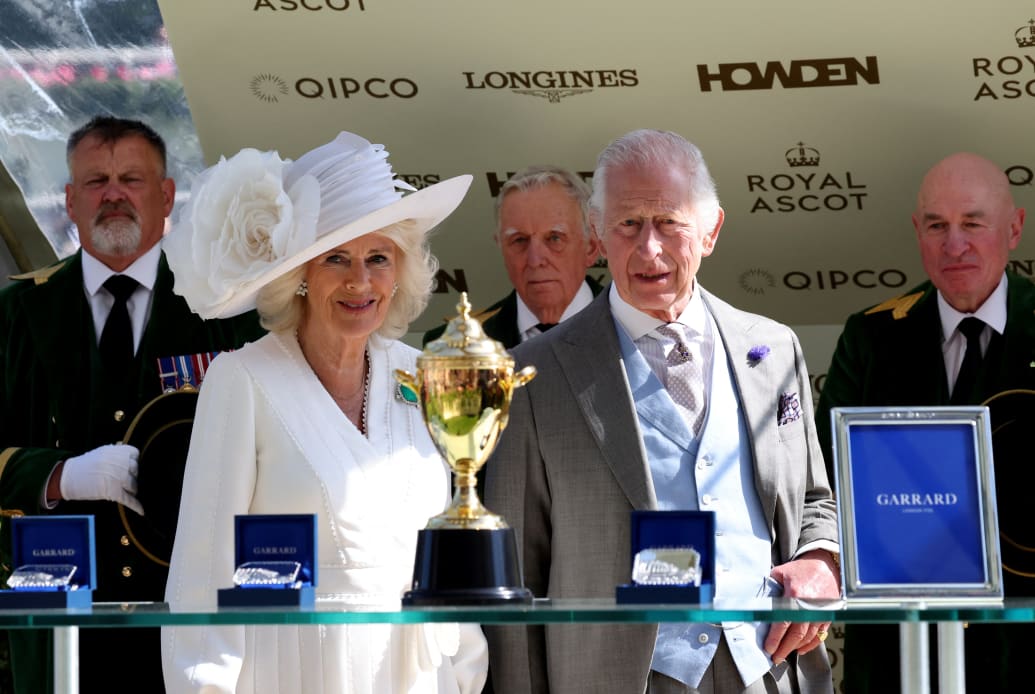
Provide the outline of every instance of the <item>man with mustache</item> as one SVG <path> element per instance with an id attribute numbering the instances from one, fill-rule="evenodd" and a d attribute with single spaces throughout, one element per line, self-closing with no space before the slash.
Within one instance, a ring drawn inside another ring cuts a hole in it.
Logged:
<path id="1" fill-rule="evenodd" d="M 176 183 L 166 175 L 166 148 L 162 139 L 148 124 L 100 115 L 73 133 L 66 144 L 70 180 L 65 189 L 67 213 L 79 231 L 81 251 L 48 267 L 18 276 L 0 295 L 0 508 L 9 514 L 94 515 L 97 575 L 94 601 L 162 601 L 168 566 L 146 555 L 128 536 L 118 513 L 147 515 L 137 496 L 138 448 L 120 444 L 137 412 L 171 385 L 160 376 L 160 358 L 191 357 L 236 347 L 262 334 L 253 313 L 227 321 L 201 321 L 173 291 L 173 278 L 160 247 L 166 219 L 173 207 Z M 99 629 L 84 631 L 79 647 L 80 688 L 83 693 L 117 688 L 112 657 L 147 675 L 133 683 L 137 691 L 163 691 L 158 629 Z M 52 690 L 49 631 L 13 631 L 9 633 L 16 691 L 36 694 Z M 5 575 L 12 566 L 9 523 L 3 524 L 0 546 Z"/>

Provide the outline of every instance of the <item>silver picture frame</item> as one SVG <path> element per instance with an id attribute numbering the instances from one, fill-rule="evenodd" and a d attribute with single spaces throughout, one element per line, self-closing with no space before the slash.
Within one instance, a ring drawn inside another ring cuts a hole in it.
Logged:
<path id="1" fill-rule="evenodd" d="M 844 407 L 832 409 L 833 457 L 842 563 L 842 582 L 846 601 L 883 603 L 909 601 L 951 603 L 1002 602 L 1003 584 L 994 477 L 991 418 L 985 406 L 940 407 Z"/>

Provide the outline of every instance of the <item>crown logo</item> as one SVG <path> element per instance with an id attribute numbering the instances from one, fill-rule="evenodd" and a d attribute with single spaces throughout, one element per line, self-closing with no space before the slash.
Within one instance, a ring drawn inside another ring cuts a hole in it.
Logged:
<path id="1" fill-rule="evenodd" d="M 1015 38 L 1019 47 L 1030 47 L 1035 46 L 1035 19 L 1029 20 L 1029 21 L 1027 26 L 1022 26 L 1015 31 Z"/>
<path id="2" fill-rule="evenodd" d="M 796 147 L 789 149 L 784 153 L 788 164 L 792 167 L 811 167 L 818 166 L 820 161 L 820 153 L 814 148 L 805 146 L 803 142 L 799 142 Z"/>

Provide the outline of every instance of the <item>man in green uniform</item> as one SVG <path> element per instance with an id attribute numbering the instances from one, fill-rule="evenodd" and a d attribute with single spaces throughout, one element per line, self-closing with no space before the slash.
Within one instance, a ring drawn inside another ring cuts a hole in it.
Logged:
<path id="1" fill-rule="evenodd" d="M 910 406 L 977 405 L 1008 389 L 1035 389 L 1035 287 L 1029 279 L 1006 270 L 1010 251 L 1018 247 L 1026 211 L 1015 206 L 1005 173 L 992 162 L 973 154 L 959 152 L 939 162 L 925 175 L 912 219 L 928 281 L 900 296 L 850 316 L 839 339 L 816 410 L 817 427 L 830 475 L 833 480 L 830 409 L 841 406 Z M 965 634 L 967 685 L 969 691 L 1018 691 L 1030 677 L 1027 659 L 1033 631 L 1031 626 L 970 625 Z M 889 625 L 850 625 L 845 629 L 845 692 L 899 692 L 897 627 Z M 1000 530 L 1035 536 L 1035 525 L 1025 520 L 1028 485 L 1020 483 L 1007 451 L 996 448 L 996 470 Z M 1004 561 L 1004 579 L 1007 597 L 1035 596 L 1035 579 Z M 1035 397 L 1028 409 L 1035 411 Z"/>
<path id="2" fill-rule="evenodd" d="M 95 516 L 97 580 L 93 599 L 98 602 L 162 601 L 168 567 L 145 555 L 130 539 L 118 513 L 120 503 L 128 514 L 147 513 L 136 497 L 138 448 L 119 444 L 139 409 L 163 392 L 158 360 L 164 357 L 191 357 L 236 347 L 262 334 L 253 313 L 228 321 L 201 321 L 173 291 L 173 278 L 160 248 L 166 220 L 174 204 L 175 182 L 166 175 L 166 147 L 158 134 L 142 122 L 98 116 L 70 136 L 67 151 L 70 181 L 66 186 L 66 210 L 78 229 L 81 251 L 46 268 L 20 276 L 0 296 L 0 509 L 29 515 L 86 514 Z M 147 675 L 132 682 L 133 691 L 163 691 L 158 629 L 85 629 L 79 647 L 81 692 L 122 690 L 123 667 Z M 15 690 L 35 694 L 52 690 L 49 632 L 10 631 Z M 0 543 L 5 574 L 11 570 L 10 524 L 5 522 Z"/>

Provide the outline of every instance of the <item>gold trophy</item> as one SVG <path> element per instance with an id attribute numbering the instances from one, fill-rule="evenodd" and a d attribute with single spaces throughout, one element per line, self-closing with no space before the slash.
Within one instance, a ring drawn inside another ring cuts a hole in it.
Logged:
<path id="1" fill-rule="evenodd" d="M 499 342 L 486 337 L 479 321 L 471 316 L 466 293 L 461 294 L 457 317 L 450 320 L 442 337 L 429 343 L 417 360 L 417 377 L 399 369 L 394 372 L 398 382 L 415 393 L 431 438 L 454 473 L 454 497 L 447 511 L 430 519 L 426 528 L 419 532 L 412 590 L 403 595 L 403 605 L 489 604 L 532 601 L 531 592 L 522 585 L 514 534 L 503 518 L 488 511 L 480 502 L 476 489 L 476 475 L 492 452 L 507 422 L 513 390 L 531 380 L 537 371 L 531 365 L 514 374 L 514 361 Z"/>

